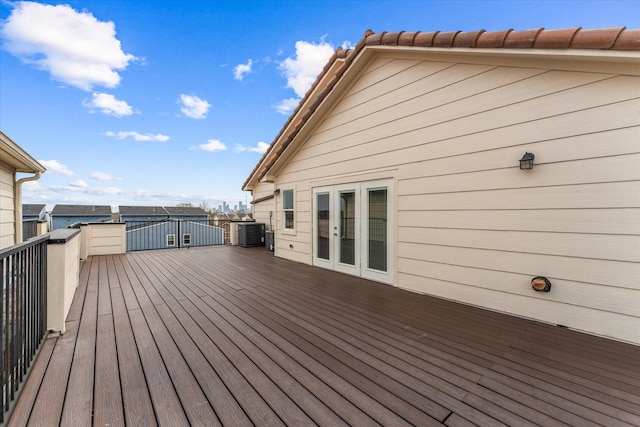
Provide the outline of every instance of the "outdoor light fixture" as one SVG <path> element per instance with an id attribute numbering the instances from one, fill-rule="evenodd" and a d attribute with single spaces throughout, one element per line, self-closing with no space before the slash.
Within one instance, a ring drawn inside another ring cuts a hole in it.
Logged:
<path id="1" fill-rule="evenodd" d="M 550 292 L 551 287 L 551 283 L 550 282 L 546 277 L 538 276 L 533 278 L 531 282 L 532 286 L 532 287 L 535 291 L 544 292 Z"/>
<path id="2" fill-rule="evenodd" d="M 276 191 L 275 189 L 273 193 L 274 195 L 275 196 L 276 196 L 280 194 L 280 189 L 276 189 Z"/>
<path id="3" fill-rule="evenodd" d="M 520 169 L 522 170 L 526 170 L 533 169 L 533 165 L 534 159 L 535 157 L 533 153 L 526 152 L 520 160 Z"/>

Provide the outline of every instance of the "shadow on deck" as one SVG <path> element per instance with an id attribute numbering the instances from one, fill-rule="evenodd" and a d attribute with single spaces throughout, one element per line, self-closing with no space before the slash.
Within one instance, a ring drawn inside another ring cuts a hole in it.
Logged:
<path id="1" fill-rule="evenodd" d="M 124 255 L 92 257 L 82 266 L 80 282 L 67 322 L 67 334 L 46 340 L 8 425 L 114 426 L 119 425 L 357 425 L 573 425 L 638 425 L 640 421 L 640 347 L 613 341 L 425 296 L 356 278 L 276 258 L 262 248 L 212 247 L 128 253 Z"/>

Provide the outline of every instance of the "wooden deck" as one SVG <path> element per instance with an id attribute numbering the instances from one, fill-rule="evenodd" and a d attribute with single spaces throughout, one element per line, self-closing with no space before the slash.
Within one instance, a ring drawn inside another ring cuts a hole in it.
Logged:
<path id="1" fill-rule="evenodd" d="M 640 347 L 633 346 L 412 293 L 349 276 L 278 259 L 262 248 L 215 247 L 139 252 L 116 256 L 93 257 L 83 263 L 79 287 L 67 323 L 67 334 L 46 340 L 9 423 L 14 426 L 219 425 L 231 426 L 382 425 L 511 425 L 638 426 L 640 422 Z"/>

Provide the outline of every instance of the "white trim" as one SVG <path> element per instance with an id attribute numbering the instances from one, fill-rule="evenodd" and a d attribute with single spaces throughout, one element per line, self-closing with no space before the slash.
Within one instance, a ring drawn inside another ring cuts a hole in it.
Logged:
<path id="1" fill-rule="evenodd" d="M 394 284 L 394 273 L 393 256 L 395 243 L 394 236 L 394 198 L 393 181 L 390 179 L 367 182 L 361 184 L 361 225 L 362 229 L 361 236 L 361 248 L 362 258 L 361 277 L 376 281 L 390 284 Z M 387 190 L 386 211 L 386 271 L 376 270 L 367 266 L 365 255 L 369 254 L 367 229 L 369 229 L 369 209 L 368 191 L 382 189 Z"/>
<path id="2" fill-rule="evenodd" d="M 312 188 L 312 259 L 313 265 L 353 275 L 388 284 L 394 284 L 394 250 L 395 246 L 394 233 L 395 220 L 393 179 L 382 179 L 384 180 L 369 181 L 318 187 Z M 386 271 L 376 270 L 367 266 L 369 250 L 368 241 L 368 220 L 369 214 L 368 191 L 384 188 L 387 192 L 386 209 Z M 340 239 L 338 235 L 340 215 L 339 206 L 341 194 L 350 190 L 355 191 L 355 234 L 354 238 L 355 250 L 353 265 L 338 262 Z M 328 259 L 318 258 L 318 229 L 319 221 L 328 221 Z M 329 214 L 327 219 L 320 219 L 318 213 L 318 199 L 319 195 L 327 195 L 329 204 Z"/>
<path id="3" fill-rule="evenodd" d="M 330 187 L 321 187 L 313 188 L 312 195 L 313 199 L 312 204 L 313 213 L 312 214 L 313 219 L 312 224 L 312 253 L 313 265 L 329 269 L 334 269 L 333 261 L 334 257 L 333 245 L 329 244 L 328 247 L 329 252 L 328 259 L 319 258 L 317 249 L 318 241 L 318 225 L 320 221 L 327 221 L 327 223 L 329 236 L 333 228 L 333 199 L 332 194 L 333 187 L 329 186 Z M 318 206 L 317 199 L 317 195 L 328 195 L 329 209 L 329 215 L 327 219 L 319 219 L 317 210 Z M 326 237 L 331 241 L 330 236 Z"/>
<path id="4" fill-rule="evenodd" d="M 281 190 L 281 202 L 280 200 L 281 208 L 281 217 L 282 225 L 281 230 L 282 234 L 292 235 L 296 235 L 297 231 L 297 227 L 296 226 L 298 218 L 298 211 L 296 207 L 297 201 L 297 197 L 295 185 L 290 187 L 283 187 Z M 284 205 L 284 193 L 291 190 L 292 198 L 293 208 L 289 210 L 285 210 Z M 293 212 L 293 228 L 286 228 L 286 212 L 290 212 L 289 211 Z"/>

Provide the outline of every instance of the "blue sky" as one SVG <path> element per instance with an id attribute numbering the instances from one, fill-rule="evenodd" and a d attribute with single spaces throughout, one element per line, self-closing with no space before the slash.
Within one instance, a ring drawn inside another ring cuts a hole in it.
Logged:
<path id="1" fill-rule="evenodd" d="M 37 181 L 24 185 L 24 203 L 67 204 L 138 205 L 172 206 L 186 202 L 216 207 L 225 201 L 231 205 L 252 200 L 240 187 L 336 47 L 352 47 L 366 31 L 454 31 L 581 27 L 586 28 L 618 27 L 640 28 L 640 1 L 420 1 L 398 0 L 280 1 L 98 0 L 21 2 L 0 0 L 0 128 L 49 170 Z"/>

